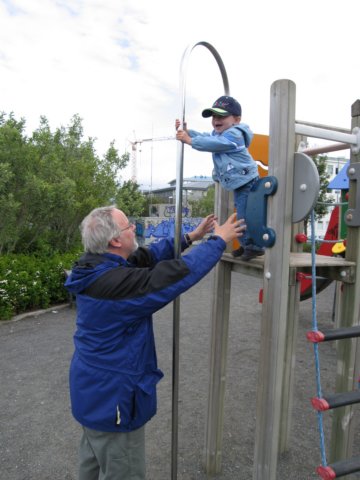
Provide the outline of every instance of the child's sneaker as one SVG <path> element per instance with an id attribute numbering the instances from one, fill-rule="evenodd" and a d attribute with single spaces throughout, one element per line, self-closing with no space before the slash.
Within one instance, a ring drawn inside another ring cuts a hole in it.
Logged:
<path id="1" fill-rule="evenodd" d="M 241 260 L 246 261 L 248 261 L 259 256 L 263 256 L 265 253 L 265 251 L 263 250 L 253 250 L 247 249 L 249 250 L 245 250 L 244 252 L 241 256 Z"/>
<path id="2" fill-rule="evenodd" d="M 244 249 L 241 245 L 238 249 L 232 251 L 232 256 L 236 258 L 241 257 L 243 254 L 245 250 Z"/>

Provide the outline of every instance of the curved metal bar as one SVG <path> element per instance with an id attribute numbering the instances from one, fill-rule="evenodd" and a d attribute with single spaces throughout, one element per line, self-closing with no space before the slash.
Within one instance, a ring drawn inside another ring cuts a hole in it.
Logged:
<path id="1" fill-rule="evenodd" d="M 179 339 L 180 303 L 180 299 L 178 298 L 173 301 L 173 348 L 172 383 L 172 434 L 171 457 L 171 480 L 177 480 L 178 431 L 178 410 L 179 388 Z M 181 114 L 179 118 L 183 125 L 185 118 L 186 75 L 187 74 L 189 58 L 194 48 L 198 46 L 203 46 L 209 50 L 213 55 L 219 67 L 223 82 L 225 95 L 229 95 L 229 84 L 227 75 L 224 64 L 218 52 L 212 45 L 207 42 L 202 41 L 188 46 L 183 55 L 180 68 L 180 108 Z M 175 235 L 175 258 L 179 258 L 181 253 L 182 208 L 183 171 L 184 151 L 184 144 L 178 141 L 177 152 L 176 185 Z"/>

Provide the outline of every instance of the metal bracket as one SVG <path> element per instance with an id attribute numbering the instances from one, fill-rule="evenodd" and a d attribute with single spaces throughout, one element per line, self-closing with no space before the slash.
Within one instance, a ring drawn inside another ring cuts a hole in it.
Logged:
<path id="1" fill-rule="evenodd" d="M 345 221 L 348 226 L 360 226 L 360 182 L 358 182 L 356 190 L 355 207 L 354 209 L 348 209 L 345 214 Z M 350 164 L 347 170 L 347 174 L 350 181 L 358 181 L 360 178 L 360 163 L 354 163 Z"/>
<path id="2" fill-rule="evenodd" d="M 298 145 L 297 153 L 298 152 L 302 152 L 307 149 L 307 143 L 304 141 L 300 141 Z"/>
<path id="3" fill-rule="evenodd" d="M 266 226 L 267 216 L 267 197 L 274 194 L 276 192 L 278 184 L 276 177 L 271 176 L 267 176 L 260 179 L 254 184 L 249 193 L 246 210 L 246 216 L 245 216 L 248 234 L 250 238 L 252 238 L 257 245 L 265 247 L 271 247 L 275 244 L 276 235 L 274 230 Z"/>
<path id="4" fill-rule="evenodd" d="M 352 131 L 352 134 L 355 135 L 356 141 L 357 139 L 357 143 L 356 145 L 352 145 L 351 148 L 352 153 L 357 154 L 360 152 L 360 128 L 358 127 L 354 127 Z"/>

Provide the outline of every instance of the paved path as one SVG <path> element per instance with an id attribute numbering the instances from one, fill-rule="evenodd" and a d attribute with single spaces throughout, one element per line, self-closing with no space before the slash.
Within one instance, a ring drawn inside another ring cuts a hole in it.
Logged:
<path id="1" fill-rule="evenodd" d="M 77 448 L 81 430 L 70 414 L 68 390 L 68 368 L 73 349 L 72 340 L 75 318 L 75 308 L 54 309 L 42 314 L 0 324 L 0 359 L 1 363 L 0 386 L 0 480 L 76 480 Z M 252 478 L 254 442 L 256 390 L 261 311 L 257 296 L 262 281 L 233 273 L 232 287 L 230 331 L 224 430 L 223 469 L 217 480 L 248 480 Z M 201 466 L 203 449 L 208 379 L 209 323 L 212 272 L 181 298 L 181 343 L 178 480 L 206 480 Z M 312 346 L 305 339 L 305 331 L 311 328 L 311 302 L 301 302 L 299 329 L 293 429 L 290 451 L 279 460 L 278 480 L 307 480 L 319 478 L 313 471 L 320 461 L 319 445 L 316 418 L 308 399 L 316 393 Z M 155 324 L 159 364 L 166 376 L 159 384 L 159 414 L 147 425 L 147 448 L 148 480 L 170 480 L 172 323 L 172 303 L 156 314 Z M 324 390 L 332 390 L 335 370 L 335 348 L 330 342 L 321 348 L 322 381 Z M 318 324 L 330 326 L 334 289 L 332 284 L 318 298 Z M 325 421 L 326 433 L 329 429 L 329 422 Z"/>

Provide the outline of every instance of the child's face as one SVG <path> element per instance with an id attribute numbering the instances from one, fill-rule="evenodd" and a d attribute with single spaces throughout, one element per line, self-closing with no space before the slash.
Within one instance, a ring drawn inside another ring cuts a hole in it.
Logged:
<path id="1" fill-rule="evenodd" d="M 213 115 L 212 118 L 212 124 L 213 128 L 217 133 L 221 133 L 229 128 L 234 125 L 240 123 L 240 121 L 241 117 L 237 116 L 230 115 L 228 116 L 223 116 Z"/>

